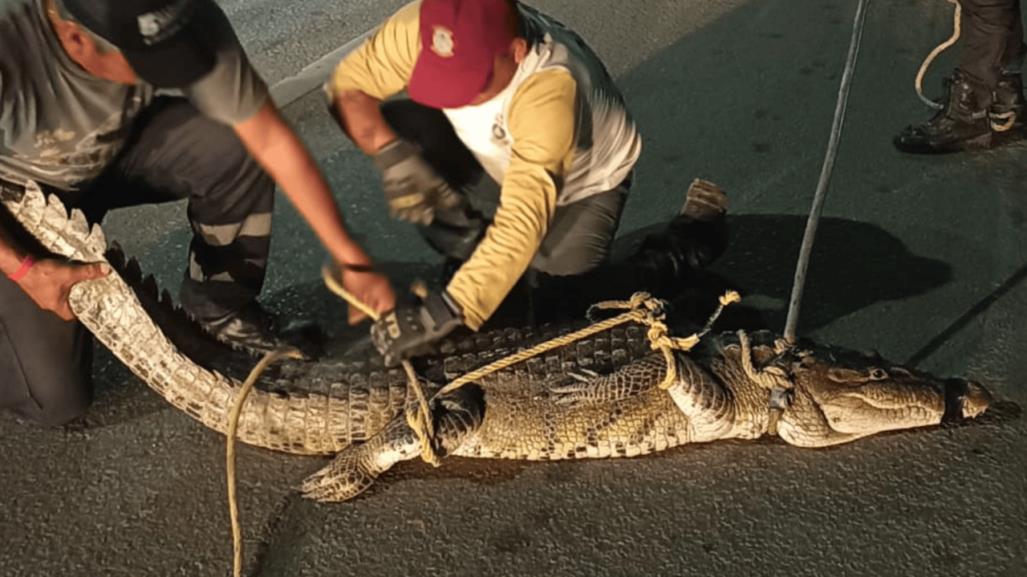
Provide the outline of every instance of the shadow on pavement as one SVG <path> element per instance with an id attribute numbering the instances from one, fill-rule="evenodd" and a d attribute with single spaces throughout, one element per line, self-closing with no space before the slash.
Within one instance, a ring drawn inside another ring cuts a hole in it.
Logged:
<path id="1" fill-rule="evenodd" d="M 912 254 L 901 240 L 876 225 L 838 218 L 826 217 L 821 219 L 808 273 L 800 320 L 800 332 L 810 331 L 878 302 L 902 300 L 925 293 L 951 281 L 951 267 L 943 261 Z M 724 329 L 736 328 L 782 330 L 785 322 L 796 262 L 806 221 L 805 215 L 736 215 L 729 218 L 731 238 L 728 250 L 707 274 L 674 301 L 681 317 L 700 322 L 715 308 L 717 297 L 730 287 L 742 293 L 743 303 L 727 308 L 717 327 Z M 620 250 L 628 250 L 657 227 L 651 227 L 630 233 L 623 240 Z"/>
<path id="2" fill-rule="evenodd" d="M 997 288 L 979 301 L 923 347 L 910 357 L 908 364 L 916 366 L 935 353 L 949 340 L 956 335 L 974 319 L 983 314 L 1000 299 L 1011 292 L 1027 279 L 1027 264 L 1018 270 Z"/>

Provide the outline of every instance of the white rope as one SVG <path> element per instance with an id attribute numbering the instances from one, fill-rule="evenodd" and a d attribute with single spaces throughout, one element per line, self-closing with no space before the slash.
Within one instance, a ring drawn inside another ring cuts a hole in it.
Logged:
<path id="1" fill-rule="evenodd" d="M 869 0 L 860 0 L 856 11 L 848 55 L 840 85 L 829 142 L 805 232 L 796 269 L 784 335 L 789 343 L 795 342 L 799 313 L 812 247 L 839 145 L 849 93 L 865 24 L 866 13 Z"/>
<path id="2" fill-rule="evenodd" d="M 954 4 L 953 23 L 953 33 L 950 38 L 940 44 L 930 52 L 923 62 L 919 69 L 915 78 L 915 89 L 919 98 L 929 107 L 938 110 L 944 109 L 944 104 L 933 100 L 925 96 L 923 92 L 922 83 L 926 72 L 937 56 L 957 42 L 961 34 L 961 18 L 962 8 L 959 0 L 945 0 L 948 2 Z"/>

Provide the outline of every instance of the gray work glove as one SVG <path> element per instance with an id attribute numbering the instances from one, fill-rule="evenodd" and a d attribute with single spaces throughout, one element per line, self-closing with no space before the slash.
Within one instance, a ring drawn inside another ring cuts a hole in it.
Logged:
<path id="1" fill-rule="evenodd" d="M 461 205 L 461 196 L 423 159 L 417 146 L 401 138 L 397 139 L 381 148 L 373 157 L 374 164 L 381 173 L 384 193 L 389 206 L 390 216 L 417 224 L 428 225 L 434 220 L 436 210 L 448 210 Z"/>
<path id="2" fill-rule="evenodd" d="M 419 302 L 401 304 L 373 324 L 370 331 L 372 342 L 384 358 L 386 367 L 393 367 L 412 357 L 436 353 L 436 343 L 464 323 L 460 308 L 446 292 L 437 293 L 431 293 Z"/>

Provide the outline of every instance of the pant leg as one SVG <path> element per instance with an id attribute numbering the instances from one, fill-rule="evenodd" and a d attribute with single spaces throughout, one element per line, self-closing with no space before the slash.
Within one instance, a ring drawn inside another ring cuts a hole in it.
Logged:
<path id="1" fill-rule="evenodd" d="M 662 230 L 648 235 L 635 252 L 628 257 L 612 261 L 607 258 L 609 247 L 595 241 L 608 236 L 610 244 L 617 225 L 604 229 L 594 229 L 589 243 L 580 243 L 581 249 L 570 253 L 586 256 L 574 259 L 585 270 L 576 274 L 564 275 L 540 273 L 535 280 L 535 306 L 536 318 L 544 322 L 552 322 L 563 319 L 580 319 L 590 305 L 605 300 L 626 299 L 636 292 L 645 291 L 659 298 L 672 298 L 697 279 L 698 274 L 723 253 L 727 246 L 728 232 L 726 217 L 722 214 L 714 218 L 697 221 L 688 215 L 679 214 L 669 221 Z M 581 238 L 589 238 L 586 230 L 581 232 Z M 582 249 L 590 245 L 596 248 L 591 251 Z M 601 211 L 601 207 L 593 207 L 593 212 Z"/>
<path id="2" fill-rule="evenodd" d="M 596 268 L 608 259 L 630 186 L 630 179 L 615 189 L 557 208 L 548 231 L 531 263 L 531 269 L 553 276 L 573 276 L 582 274 Z"/>
<path id="3" fill-rule="evenodd" d="M 962 51 L 959 68 L 989 89 L 997 84 L 1004 66 L 1018 70 L 1023 60 L 1023 47 L 1022 26 L 1020 19 L 1019 0 L 960 0 L 963 8 L 962 27 Z"/>
<path id="4" fill-rule="evenodd" d="M 1024 42 L 1024 38 L 1021 5 L 1020 0 L 1013 0 L 1014 8 L 1014 12 L 1012 18 L 1012 27 L 1007 34 L 1005 51 L 1002 63 L 1002 72 L 1006 74 L 1021 73 L 1027 48 Z"/>
<path id="5" fill-rule="evenodd" d="M 604 300 L 626 298 L 645 284 L 631 263 L 610 262 L 610 254 L 631 183 L 630 177 L 614 189 L 556 209 L 553 222 L 534 259 L 525 281 L 532 285 L 531 295 L 534 323 L 544 323 L 581 319 L 590 304 Z"/>
<path id="6" fill-rule="evenodd" d="M 111 208 L 189 198 L 188 218 L 194 234 L 180 296 L 183 306 L 199 318 L 216 318 L 241 309 L 255 299 L 262 287 L 268 260 L 274 195 L 274 182 L 250 155 L 231 128 L 204 117 L 183 98 L 159 98 L 147 109 L 133 128 L 133 133 L 124 150 L 108 170 L 83 196 L 82 202 L 94 220 Z"/>
<path id="7" fill-rule="evenodd" d="M 80 323 L 64 321 L 52 313 L 40 309 L 16 284 L 5 277 L 0 277 L 0 408 L 8 409 L 23 418 L 47 426 L 62 425 L 82 415 L 92 401 L 92 338 Z"/>
<path id="8" fill-rule="evenodd" d="M 452 210 L 437 213 L 431 225 L 418 227 L 421 234 L 432 248 L 445 256 L 463 261 L 468 259 L 483 236 L 498 199 L 499 189 L 459 138 L 442 111 L 423 106 L 410 100 L 402 99 L 383 103 L 382 110 L 385 120 L 400 137 L 415 143 L 421 148 L 423 157 L 461 196 L 464 202 Z"/>

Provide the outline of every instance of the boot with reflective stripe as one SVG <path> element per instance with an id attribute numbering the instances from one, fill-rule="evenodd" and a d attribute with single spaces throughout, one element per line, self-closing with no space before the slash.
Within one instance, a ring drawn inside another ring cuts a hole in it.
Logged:
<path id="1" fill-rule="evenodd" d="M 993 93 L 993 98 L 989 113 L 989 118 L 992 131 L 999 135 L 1009 132 L 1015 137 L 1022 137 L 1023 125 L 1024 99 L 1021 73 L 1004 73 L 1000 79 Z"/>

